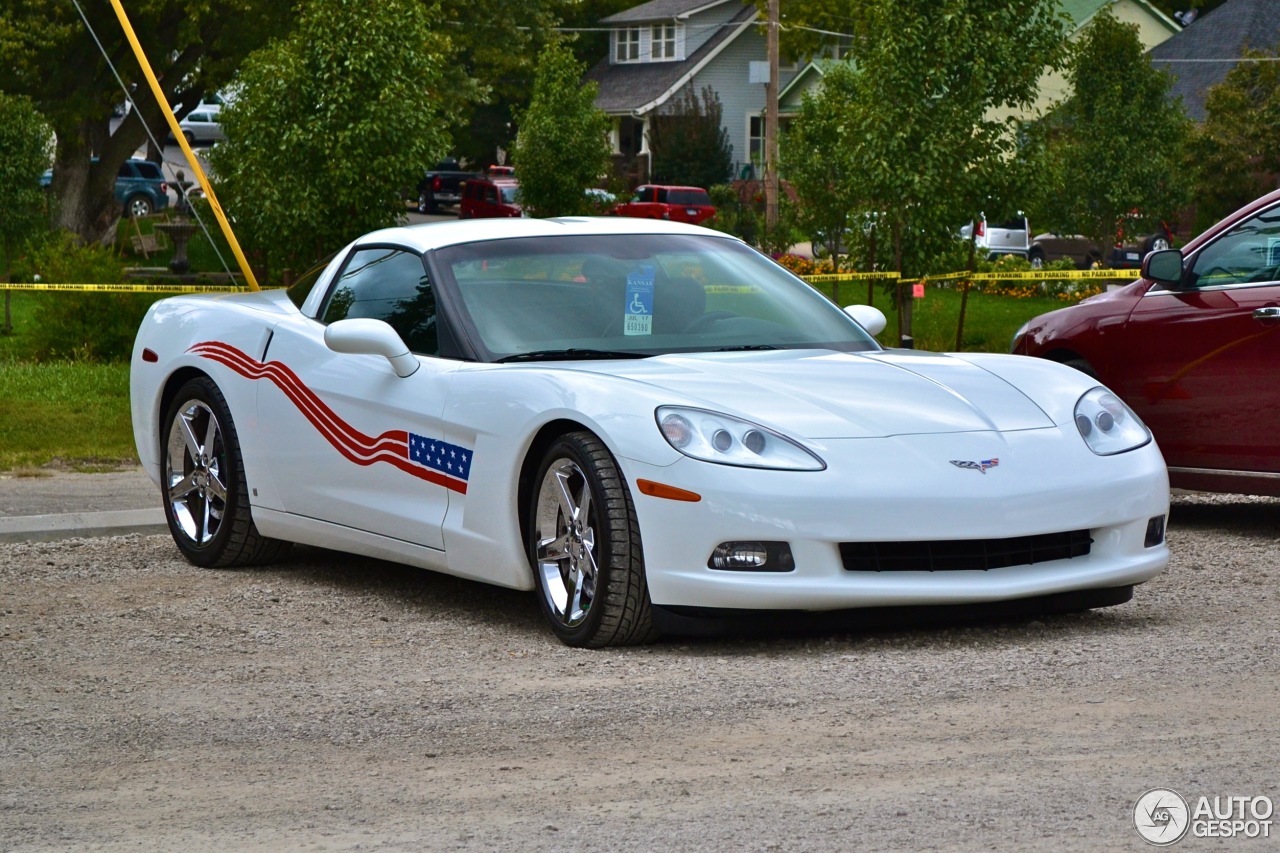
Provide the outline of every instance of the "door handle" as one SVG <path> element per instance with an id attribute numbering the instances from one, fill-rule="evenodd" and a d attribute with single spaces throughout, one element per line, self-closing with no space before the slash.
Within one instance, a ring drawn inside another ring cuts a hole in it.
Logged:
<path id="1" fill-rule="evenodd" d="M 1255 310 L 1252 315 L 1254 319 L 1262 321 L 1273 321 L 1280 320 L 1280 307 L 1263 307 Z"/>

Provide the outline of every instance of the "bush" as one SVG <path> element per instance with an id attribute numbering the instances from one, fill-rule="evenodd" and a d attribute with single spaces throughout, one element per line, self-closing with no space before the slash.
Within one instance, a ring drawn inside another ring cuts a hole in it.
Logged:
<path id="1" fill-rule="evenodd" d="M 74 359 L 84 361 L 120 361 L 129 359 L 137 329 L 148 307 L 164 294 L 64 293 L 39 293 L 31 337 L 31 356 L 37 360 Z M 113 250 L 97 245 L 81 245 L 73 234 L 60 231 L 32 249 L 23 260 L 26 281 L 38 274 L 44 282 L 115 284 L 123 281 L 123 261 Z"/>

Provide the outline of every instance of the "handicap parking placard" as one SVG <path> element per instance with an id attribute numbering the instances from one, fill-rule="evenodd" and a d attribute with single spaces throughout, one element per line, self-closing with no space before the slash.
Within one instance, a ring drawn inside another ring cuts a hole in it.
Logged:
<path id="1" fill-rule="evenodd" d="M 642 264 L 628 275 L 627 281 L 624 323 L 624 335 L 652 335 L 654 295 L 655 267 L 651 264 Z"/>

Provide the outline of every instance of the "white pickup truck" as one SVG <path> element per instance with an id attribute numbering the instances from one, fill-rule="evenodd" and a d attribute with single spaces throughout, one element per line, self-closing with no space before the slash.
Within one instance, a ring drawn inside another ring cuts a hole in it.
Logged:
<path id="1" fill-rule="evenodd" d="M 976 253 L 991 259 L 1010 254 L 1026 258 L 1030 247 L 1030 237 L 1028 221 L 1025 215 L 1019 213 L 1018 215 L 995 223 L 989 222 L 985 215 L 978 221 L 976 234 L 974 234 L 974 223 L 970 222 L 960 229 L 960 236 L 967 240 L 973 235 Z"/>

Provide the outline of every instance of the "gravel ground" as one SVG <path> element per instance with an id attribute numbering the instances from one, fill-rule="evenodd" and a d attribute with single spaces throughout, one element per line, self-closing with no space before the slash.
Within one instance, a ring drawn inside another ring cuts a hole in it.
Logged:
<path id="1" fill-rule="evenodd" d="M 1121 607 L 1071 616 L 847 633 L 676 639 L 641 648 L 590 652 L 563 648 L 542 625 L 531 596 L 374 561 L 299 547 L 287 563 L 264 571 L 206 571 L 185 565 L 166 536 L 134 536 L 0 546 L 0 851 L 534 850 L 1145 850 L 1132 824 L 1133 804 L 1150 787 L 1171 787 L 1186 796 L 1280 795 L 1277 667 L 1280 500 L 1182 495 L 1174 500 L 1171 567 Z M 1265 850 L 1276 841 L 1186 839 L 1179 847 Z"/>

